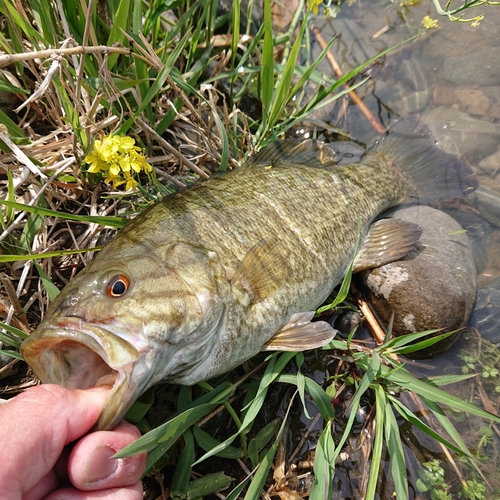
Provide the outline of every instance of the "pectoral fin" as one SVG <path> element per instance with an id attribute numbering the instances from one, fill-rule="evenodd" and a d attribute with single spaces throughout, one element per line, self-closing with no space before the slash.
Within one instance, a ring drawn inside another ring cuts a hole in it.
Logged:
<path id="1" fill-rule="evenodd" d="M 269 241 L 262 239 L 253 247 L 249 251 L 244 258 L 231 281 L 232 287 L 243 287 L 249 295 L 251 303 L 256 303 L 266 298 L 279 287 L 282 287 L 288 277 L 289 271 L 289 267 L 279 244 L 276 240 Z"/>
<path id="2" fill-rule="evenodd" d="M 353 272 L 358 272 L 363 270 L 375 268 L 400 259 L 407 255 L 410 251 L 414 249 L 422 232 L 421 228 L 417 225 L 413 223 L 395 218 L 382 219 L 373 223 L 366 238 L 355 259 L 353 266 Z"/>
<path id="3" fill-rule="evenodd" d="M 329 323 L 323 321 L 311 322 L 311 320 L 314 316 L 315 312 L 303 312 L 294 314 L 288 323 L 269 341 L 260 349 L 264 351 L 302 351 L 320 347 L 330 342 L 334 337 L 337 332 Z"/>

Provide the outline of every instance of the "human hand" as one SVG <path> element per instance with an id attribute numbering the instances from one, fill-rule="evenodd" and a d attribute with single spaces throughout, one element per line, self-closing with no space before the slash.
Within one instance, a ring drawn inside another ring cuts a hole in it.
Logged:
<path id="1" fill-rule="evenodd" d="M 86 434 L 96 422 L 109 395 L 109 391 L 103 388 L 95 388 L 84 390 L 69 390 L 55 385 L 47 384 L 32 388 L 0 406 L 0 495 L 3 500 L 138 500 L 143 498 L 140 478 L 145 468 L 146 454 L 116 460 L 110 457 L 140 436 L 139 429 L 123 421 L 114 431 L 98 431 Z"/>

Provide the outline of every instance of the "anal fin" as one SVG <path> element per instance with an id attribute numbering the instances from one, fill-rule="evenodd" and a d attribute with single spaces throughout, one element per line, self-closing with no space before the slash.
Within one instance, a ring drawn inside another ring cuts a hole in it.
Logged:
<path id="1" fill-rule="evenodd" d="M 330 342 L 334 337 L 337 332 L 329 323 L 322 321 L 310 322 L 316 312 L 307 312 L 297 313 L 293 315 L 289 322 L 264 345 L 260 350 L 267 351 L 301 351 L 313 349 L 320 347 Z"/>
<path id="2" fill-rule="evenodd" d="M 363 270 L 375 268 L 400 259 L 405 256 L 414 249 L 422 232 L 421 228 L 416 224 L 396 218 L 382 219 L 373 223 L 354 261 L 353 268 L 353 272 L 358 272 Z"/>

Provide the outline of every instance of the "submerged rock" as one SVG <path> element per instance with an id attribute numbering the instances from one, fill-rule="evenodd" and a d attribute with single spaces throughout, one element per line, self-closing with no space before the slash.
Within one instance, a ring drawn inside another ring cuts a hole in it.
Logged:
<path id="1" fill-rule="evenodd" d="M 490 155 L 495 152 L 500 141 L 500 126 L 490 122 L 473 118 L 467 114 L 453 108 L 439 107 L 423 114 L 421 118 L 431 129 L 442 148 L 451 153 L 466 156 L 469 161 L 478 161 Z"/>
<path id="2" fill-rule="evenodd" d="M 476 293 L 476 269 L 469 239 L 461 227 L 454 219 L 443 212 L 426 206 L 410 206 L 391 211 L 391 216 L 416 223 L 423 231 L 416 249 L 403 259 L 360 274 L 363 288 L 372 307 L 381 321 L 386 325 L 394 312 L 393 334 L 398 336 L 433 329 L 441 329 L 446 332 L 458 329 L 466 325 L 473 307 Z M 453 339 L 449 338 L 433 346 L 427 353 L 418 352 L 418 356 L 431 356 L 439 353 L 447 348 Z"/>
<path id="3" fill-rule="evenodd" d="M 446 57 L 444 61 L 444 74 L 447 80 L 451 83 L 461 85 L 472 82 L 476 85 L 496 85 L 500 83 L 500 73 L 498 69 L 500 66 L 500 50 L 496 47 L 492 47 L 477 52 L 475 56 L 465 55 Z"/>

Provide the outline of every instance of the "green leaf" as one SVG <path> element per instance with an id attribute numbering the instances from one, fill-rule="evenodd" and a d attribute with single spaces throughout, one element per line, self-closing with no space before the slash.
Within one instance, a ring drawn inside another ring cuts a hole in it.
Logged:
<path id="1" fill-rule="evenodd" d="M 315 480 L 312 486 L 310 496 L 310 500 L 323 500 L 332 498 L 332 485 L 335 468 L 335 456 L 334 458 L 335 447 L 332 435 L 332 422 L 328 421 L 317 443 L 314 465 L 314 470 Z"/>
<path id="2" fill-rule="evenodd" d="M 19 338 L 17 347 L 21 344 L 22 340 L 23 340 L 29 337 L 30 336 L 18 328 L 11 326 L 13 325 L 8 325 L 2 322 L 0 322 L 0 328 L 4 329 L 5 330 L 14 335 L 14 336 Z"/>
<path id="3" fill-rule="evenodd" d="M 193 428 L 194 436 L 199 446 L 205 451 L 209 451 L 215 447 L 220 445 L 222 443 L 220 441 L 214 438 L 208 433 L 203 430 L 199 427 L 195 425 Z M 232 446 L 229 446 L 224 449 L 215 455 L 222 458 L 235 459 L 242 458 L 243 454 L 242 450 Z"/>
<path id="4" fill-rule="evenodd" d="M 386 405 L 385 410 L 385 423 L 384 430 L 387 446 L 391 459 L 390 461 L 391 471 L 394 483 L 397 498 L 405 499 L 408 498 L 408 484 L 405 459 L 398 425 L 392 409 L 390 405 Z"/>
<path id="5" fill-rule="evenodd" d="M 120 126 L 116 132 L 116 135 L 125 135 L 137 118 L 144 110 L 159 94 L 166 80 L 173 68 L 189 39 L 190 34 L 188 31 L 178 43 L 175 48 L 169 56 L 163 67 L 154 81 L 145 97 L 143 99 L 141 104 L 135 112 L 134 115 L 127 120 Z"/>
<path id="6" fill-rule="evenodd" d="M 118 228 L 124 227 L 129 221 L 128 219 L 110 216 L 101 216 L 79 215 L 60 212 L 36 206 L 33 206 L 15 202 L 0 199 L 0 204 L 9 207 L 28 212 L 46 216 L 50 216 L 77 221 L 100 224 L 100 225 Z"/>
<path id="7" fill-rule="evenodd" d="M 306 376 L 304 379 L 306 389 L 313 399 L 321 415 L 324 420 L 329 420 L 333 419 L 335 415 L 331 400 L 325 391 L 312 379 Z M 297 375 L 291 374 L 283 374 L 276 378 L 277 382 L 294 384 L 294 385 L 298 386 Z"/>
<path id="8" fill-rule="evenodd" d="M 195 459 L 194 439 L 192 429 L 188 428 L 183 434 L 184 442 L 184 446 L 178 458 L 176 467 L 174 471 L 171 483 L 171 491 L 170 493 L 172 498 L 178 497 L 182 498 L 186 498 L 191 472 L 191 465 Z M 199 498 L 198 496 L 193 498 Z"/>
<path id="9" fill-rule="evenodd" d="M 225 489 L 235 480 L 221 472 L 217 472 L 215 473 L 211 473 L 190 482 L 187 489 L 185 498 L 188 500 L 201 500 L 201 499 Z"/>
<path id="10" fill-rule="evenodd" d="M 47 275 L 36 261 L 33 262 L 38 272 L 44 286 L 51 301 L 53 301 L 60 293 L 59 289 L 55 286 Z"/>
<path id="11" fill-rule="evenodd" d="M 120 0 L 120 2 L 114 16 L 111 31 L 106 45 L 112 47 L 115 44 L 125 45 L 128 43 L 122 31 L 127 31 L 129 25 L 131 14 L 131 8 L 132 2 L 129 0 Z M 114 69 L 119 54 L 109 54 L 107 61 L 107 65 L 110 70 Z"/>
<path id="12" fill-rule="evenodd" d="M 269 121 L 274 88 L 274 50 L 272 24 L 272 20 L 270 0 L 264 0 L 264 37 L 262 57 L 262 64 L 261 83 L 262 93 L 263 122 L 266 123 L 266 128 Z"/>
<path id="13" fill-rule="evenodd" d="M 381 461 L 383 454 L 383 446 L 384 424 L 385 414 L 387 410 L 387 401 L 386 394 L 381 386 L 377 384 L 375 387 L 375 401 L 376 417 L 375 433 L 371 457 L 370 470 L 365 500 L 374 500 L 376 497 L 376 489 L 379 481 Z"/>
<path id="14" fill-rule="evenodd" d="M 416 378 L 404 369 L 392 370 L 388 367 L 381 365 L 381 376 L 407 390 L 411 390 L 422 397 L 439 404 L 447 405 L 457 411 L 461 411 L 473 414 L 486 419 L 492 420 L 500 424 L 500 417 L 492 414 L 482 409 L 475 405 L 450 394 L 440 389 L 435 387 L 429 383 Z"/>
<path id="15" fill-rule="evenodd" d="M 368 389 L 374 380 L 379 374 L 380 369 L 383 367 L 381 364 L 379 355 L 375 352 L 373 352 L 371 361 L 351 401 L 349 418 L 341 438 L 335 450 L 334 459 L 336 459 L 340 453 L 350 433 L 358 410 L 360 406 L 360 401 L 362 396 Z"/>
<path id="16" fill-rule="evenodd" d="M 58 257 L 65 255 L 69 255 L 97 251 L 101 250 L 104 247 L 100 246 L 87 249 L 69 250 L 63 250 L 43 253 L 41 254 L 34 254 L 16 255 L 12 254 L 0 255 L 0 262 L 26 261 L 31 260 L 36 260 L 45 258 Z"/>

